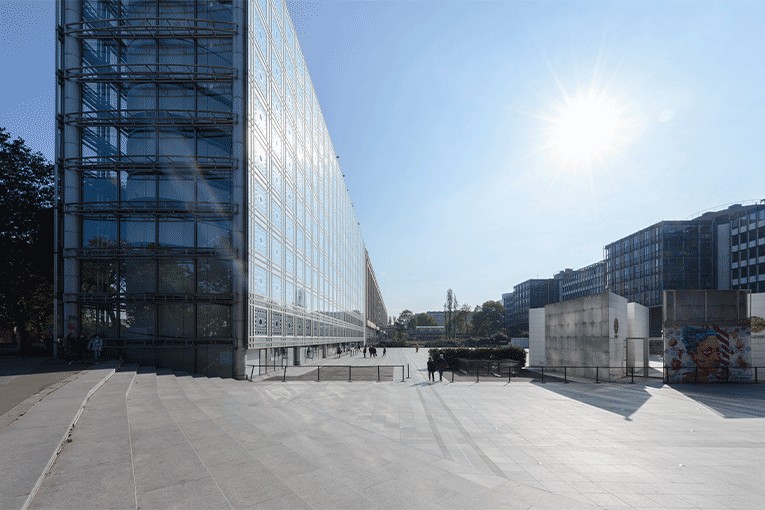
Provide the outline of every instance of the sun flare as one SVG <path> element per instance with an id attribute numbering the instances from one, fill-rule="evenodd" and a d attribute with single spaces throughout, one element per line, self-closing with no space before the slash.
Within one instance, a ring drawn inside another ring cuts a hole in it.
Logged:
<path id="1" fill-rule="evenodd" d="M 551 149 L 556 160 L 566 165 L 574 167 L 593 164 L 619 152 L 626 143 L 629 124 L 625 109 L 615 98 L 602 94 L 587 94 L 568 99 L 552 120 L 548 135 Z"/>

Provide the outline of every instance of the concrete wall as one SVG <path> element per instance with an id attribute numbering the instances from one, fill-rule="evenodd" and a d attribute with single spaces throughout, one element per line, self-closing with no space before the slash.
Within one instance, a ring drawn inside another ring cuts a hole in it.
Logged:
<path id="1" fill-rule="evenodd" d="M 649 335 L 649 308 L 634 302 L 627 303 L 627 312 L 628 316 L 626 337 L 627 351 L 627 365 L 633 367 L 642 367 L 648 364 L 648 344 L 647 339 Z"/>
<path id="2" fill-rule="evenodd" d="M 752 365 L 756 367 L 765 367 L 765 293 L 750 294 L 749 312 L 748 315 L 752 318 L 751 341 L 751 357 Z"/>
<path id="3" fill-rule="evenodd" d="M 545 366 L 545 308 L 529 309 L 529 349 L 528 366 Z"/>
<path id="4" fill-rule="evenodd" d="M 545 306 L 545 360 L 547 366 L 555 365 L 601 367 L 614 367 L 607 370 L 610 374 L 600 368 L 600 377 L 618 377 L 622 375 L 626 357 L 625 342 L 628 326 L 627 299 L 609 292 Z M 580 371 L 580 375 L 594 378 L 595 368 Z"/>
<path id="5" fill-rule="evenodd" d="M 649 336 L 649 311 L 648 307 L 630 301 L 627 305 L 628 322 L 627 320 L 627 337 L 634 338 L 644 338 Z"/>

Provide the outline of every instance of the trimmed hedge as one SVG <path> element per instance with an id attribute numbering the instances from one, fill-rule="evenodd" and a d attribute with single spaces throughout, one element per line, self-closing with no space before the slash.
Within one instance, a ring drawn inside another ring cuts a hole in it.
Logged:
<path id="1" fill-rule="evenodd" d="M 524 349 L 516 346 L 505 346 L 497 348 L 458 348 L 442 349 L 434 348 L 429 350 L 429 355 L 436 361 L 442 353 L 450 368 L 456 366 L 456 362 L 457 358 L 468 359 L 509 359 L 518 361 L 520 367 L 524 367 L 526 362 L 526 353 Z"/>

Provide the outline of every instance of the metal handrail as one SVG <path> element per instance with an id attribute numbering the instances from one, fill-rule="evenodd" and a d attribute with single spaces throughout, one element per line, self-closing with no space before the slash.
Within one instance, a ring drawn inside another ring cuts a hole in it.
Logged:
<path id="1" fill-rule="evenodd" d="M 189 302 L 218 303 L 231 304 L 237 302 L 237 295 L 232 293 L 214 294 L 190 293 L 138 293 L 134 294 L 126 293 L 82 293 L 78 294 L 65 294 L 64 301 L 68 303 L 105 304 L 120 302 L 151 302 L 155 303 L 164 302 Z"/>
<path id="2" fill-rule="evenodd" d="M 377 371 L 377 382 L 381 381 L 380 368 L 393 368 L 394 370 L 401 367 L 402 373 L 402 377 L 401 382 L 405 382 L 407 375 L 407 371 L 408 365 L 401 364 L 379 365 L 336 365 L 332 364 L 320 365 L 298 365 L 290 366 L 283 364 L 278 367 L 283 373 L 282 382 L 286 382 L 287 372 L 288 368 L 300 369 L 302 371 L 308 370 L 312 371 L 315 367 L 317 376 L 316 382 L 321 382 L 321 369 L 348 369 L 348 382 L 353 382 L 352 373 L 354 369 L 364 369 L 367 371 L 376 367 Z M 250 380 L 253 380 L 254 369 L 264 367 L 268 368 L 272 366 L 268 364 L 246 364 L 247 367 L 251 367 L 251 371 Z"/>
<path id="3" fill-rule="evenodd" d="M 207 202 L 161 201 L 105 201 L 101 202 L 88 202 L 68 203 L 65 207 L 65 212 L 82 214 L 95 213 L 108 213 L 112 215 L 142 213 L 185 214 L 228 216 L 235 215 L 238 209 L 237 204 L 231 203 Z"/>
<path id="4" fill-rule="evenodd" d="M 236 34 L 236 24 L 232 22 L 190 18 L 156 18 L 142 17 L 138 18 L 117 18 L 93 20 L 66 24 L 66 33 L 81 38 L 95 38 L 108 39 L 131 38 L 193 37 L 216 38 L 224 38 L 231 37 Z"/>
<path id="5" fill-rule="evenodd" d="M 161 247 L 145 248 L 138 248 L 127 246 L 116 247 L 96 248 L 87 247 L 77 248 L 66 248 L 64 251 L 64 257 L 76 257 L 81 259 L 110 258 L 129 256 L 130 258 L 141 257 L 162 258 L 167 257 L 176 258 L 184 256 L 212 258 L 230 260 L 238 257 L 238 250 L 222 250 L 214 248 Z"/>
<path id="6" fill-rule="evenodd" d="M 224 81 L 231 81 L 237 77 L 237 69 L 229 66 L 211 66 L 191 64 L 152 63 L 146 64 L 123 64 L 99 65 L 67 68 L 64 73 L 67 79 L 89 82 L 120 82 L 143 83 L 181 83 L 207 81 L 213 82 Z"/>
<path id="7" fill-rule="evenodd" d="M 196 173 L 201 170 L 208 174 L 212 171 L 231 171 L 236 168 L 238 161 L 234 158 L 202 156 L 176 155 L 161 156 L 157 155 L 136 156 L 120 155 L 113 155 L 109 156 L 96 156 L 69 158 L 65 159 L 65 168 L 78 171 L 115 170 L 123 170 L 129 172 L 141 172 L 149 170 L 161 171 L 170 169 L 174 172 L 188 170 L 189 173 Z"/>
<path id="8" fill-rule="evenodd" d="M 236 115 L 229 111 L 181 110 L 177 109 L 169 110 L 147 110 L 137 109 L 135 110 L 104 110 L 68 113 L 65 117 L 65 122 L 72 125 L 83 126 L 110 126 L 117 125 L 124 126 L 167 125 L 194 126 L 232 124 L 236 121 Z"/>

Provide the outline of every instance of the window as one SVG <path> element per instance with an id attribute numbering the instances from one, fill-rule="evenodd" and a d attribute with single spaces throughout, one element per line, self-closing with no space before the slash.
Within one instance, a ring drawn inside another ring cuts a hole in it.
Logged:
<path id="1" fill-rule="evenodd" d="M 194 279 L 195 273 L 194 268 L 194 264 L 192 260 L 163 260 L 159 262 L 159 293 L 190 293 L 194 292 Z"/>

